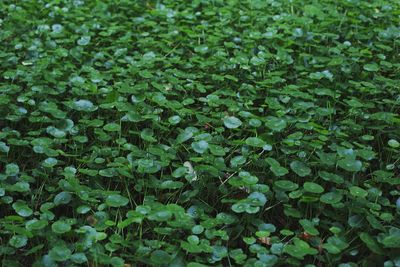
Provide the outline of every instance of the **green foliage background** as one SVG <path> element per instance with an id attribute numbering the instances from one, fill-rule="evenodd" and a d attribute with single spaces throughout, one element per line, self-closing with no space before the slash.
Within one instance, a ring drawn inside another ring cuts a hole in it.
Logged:
<path id="1" fill-rule="evenodd" d="M 304 0 L 280 1 L 276 0 L 112 1 L 26 0 L 16 1 L 2 0 L 0 4 L 0 257 L 3 266 L 192 266 L 400 266 L 400 92 L 399 88 L 400 2 L 393 0 Z"/>

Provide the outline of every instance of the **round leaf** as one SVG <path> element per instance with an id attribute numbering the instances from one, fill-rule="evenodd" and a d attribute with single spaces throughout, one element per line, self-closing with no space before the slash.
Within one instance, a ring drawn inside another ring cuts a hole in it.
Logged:
<path id="1" fill-rule="evenodd" d="M 20 248 L 26 246 L 28 240 L 26 236 L 20 235 L 15 235 L 9 240 L 9 244 L 14 247 L 16 248 Z"/>
<path id="2" fill-rule="evenodd" d="M 242 124 L 241 120 L 233 116 L 228 116 L 230 117 L 225 117 L 223 120 L 224 126 L 230 129 L 232 129 L 240 127 Z"/>
<path id="3" fill-rule="evenodd" d="M 284 191 L 293 191 L 297 189 L 298 187 L 298 185 L 297 184 L 292 182 L 293 181 L 285 180 L 279 180 L 277 181 L 273 184 L 281 190 Z"/>
<path id="4" fill-rule="evenodd" d="M 255 137 L 250 137 L 246 139 L 245 143 L 250 146 L 257 147 L 262 147 L 260 148 L 265 147 L 263 146 L 267 144 L 261 139 L 256 137 Z"/>
<path id="5" fill-rule="evenodd" d="M 111 207 L 118 207 L 125 206 L 129 203 L 129 199 L 125 197 L 118 194 L 112 194 L 114 195 L 109 195 L 106 199 L 106 204 Z"/>
<path id="6" fill-rule="evenodd" d="M 49 252 L 49 255 L 52 260 L 62 262 L 68 260 L 72 254 L 70 249 L 67 246 L 63 245 L 53 247 Z"/>
<path id="7" fill-rule="evenodd" d="M 204 141 L 205 140 L 201 140 L 197 142 L 193 142 L 191 145 L 191 146 L 195 152 L 200 153 L 198 154 L 202 154 L 205 153 L 208 149 L 209 145 L 208 142 Z"/>
<path id="8" fill-rule="evenodd" d="M 354 197 L 359 197 L 363 198 L 367 196 L 368 194 L 369 193 L 365 190 L 357 186 L 351 186 L 349 189 L 351 195 L 356 196 Z"/>
<path id="9" fill-rule="evenodd" d="M 298 175 L 302 177 L 303 177 L 307 176 L 311 174 L 311 170 L 305 163 L 298 161 L 294 161 L 290 163 L 290 165 L 291 169 Z"/>
<path id="10" fill-rule="evenodd" d="M 342 195 L 336 192 L 329 192 L 324 194 L 320 197 L 320 201 L 327 204 L 335 204 L 341 201 L 343 197 Z"/>
<path id="11" fill-rule="evenodd" d="M 377 64 L 373 63 L 369 64 L 365 64 L 363 67 L 364 70 L 371 72 L 375 72 L 379 70 L 379 66 Z"/>
<path id="12" fill-rule="evenodd" d="M 305 191 L 307 192 L 319 194 L 324 192 L 324 188 L 318 184 L 311 182 L 305 182 L 303 185 Z"/>
<path id="13" fill-rule="evenodd" d="M 54 233 L 61 234 L 68 232 L 72 229 L 71 228 L 70 224 L 69 224 L 64 221 L 60 220 L 52 224 L 52 230 Z"/>
<path id="14" fill-rule="evenodd" d="M 361 170 L 362 166 L 362 165 L 361 161 L 353 159 L 354 158 L 345 158 L 338 161 L 338 166 L 345 170 L 349 171 L 350 172 L 357 172 Z"/>

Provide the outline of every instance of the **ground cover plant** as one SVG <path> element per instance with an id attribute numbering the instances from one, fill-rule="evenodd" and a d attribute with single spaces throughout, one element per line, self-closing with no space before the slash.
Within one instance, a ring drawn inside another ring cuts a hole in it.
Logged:
<path id="1" fill-rule="evenodd" d="M 160 1 L 2 0 L 0 7 L 0 266 L 192 266 L 400 266 L 400 91 L 399 86 L 400 2 L 395 0 L 290 0 L 166 0 Z"/>

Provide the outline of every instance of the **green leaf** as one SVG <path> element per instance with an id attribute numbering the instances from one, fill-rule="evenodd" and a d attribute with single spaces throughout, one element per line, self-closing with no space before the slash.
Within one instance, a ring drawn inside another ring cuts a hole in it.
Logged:
<path id="1" fill-rule="evenodd" d="M 357 0 L 335 1 L 224 0 L 166 1 L 62 1 L 0 1 L 0 38 L 2 45 L 0 53 L 0 261 L 3 266 L 121 266 L 128 265 L 165 266 L 312 266 L 400 265 L 400 193 L 399 159 L 400 155 L 399 70 L 399 3 L 394 0 L 364 1 Z"/>
<path id="2" fill-rule="evenodd" d="M 80 214 L 85 214 L 91 210 L 91 209 L 90 207 L 86 205 L 81 205 L 83 206 L 79 206 L 77 209 L 77 212 Z"/>
<path id="3" fill-rule="evenodd" d="M 141 70 L 140 72 L 139 70 L 139 75 L 144 78 L 149 79 L 153 77 L 152 73 L 146 70 Z"/>
<path id="4" fill-rule="evenodd" d="M 305 182 L 303 185 L 304 190 L 307 192 L 318 194 L 322 193 L 324 192 L 324 188 L 318 184 L 311 182 Z"/>
<path id="5" fill-rule="evenodd" d="M 246 158 L 244 156 L 240 155 L 238 156 L 233 157 L 230 161 L 230 163 L 232 167 L 236 167 L 240 165 L 242 165 L 246 162 Z"/>
<path id="6" fill-rule="evenodd" d="M 74 101 L 72 105 L 72 108 L 76 110 L 81 111 L 89 112 L 94 110 L 95 109 L 94 105 L 91 101 L 83 99 L 79 99 L 81 100 Z"/>
<path id="7" fill-rule="evenodd" d="M 166 180 L 167 181 L 163 181 L 160 185 L 160 188 L 163 189 L 176 189 L 180 188 L 184 186 L 184 183 L 178 181 Z"/>
<path id="8" fill-rule="evenodd" d="M 266 196 L 262 193 L 258 192 L 253 192 L 246 198 L 250 200 L 250 204 L 256 206 L 264 206 L 266 204 L 267 200 Z"/>
<path id="9" fill-rule="evenodd" d="M 9 244 L 14 247 L 16 248 L 20 248 L 23 247 L 27 245 L 28 238 L 26 236 L 20 235 L 15 235 L 9 240 Z"/>
<path id="10" fill-rule="evenodd" d="M 281 166 L 271 166 L 270 169 L 275 175 L 281 177 L 279 176 L 283 176 L 289 173 L 289 171 L 285 168 Z"/>
<path id="11" fill-rule="evenodd" d="M 313 235 L 319 235 L 319 231 L 315 228 L 314 223 L 309 220 L 305 219 L 303 219 L 298 222 L 302 225 L 306 233 Z"/>
<path id="12" fill-rule="evenodd" d="M 91 39 L 91 37 L 89 36 L 82 36 L 79 40 L 78 38 L 77 44 L 81 46 L 85 46 L 89 44 Z"/>
<path id="13" fill-rule="evenodd" d="M 342 195 L 336 192 L 329 192 L 324 194 L 320 197 L 320 201 L 327 204 L 335 204 L 341 201 L 343 197 Z"/>
<path id="14" fill-rule="evenodd" d="M 225 117 L 223 120 L 224 126 L 230 129 L 234 129 L 240 127 L 242 124 L 241 120 L 233 116 L 228 116 L 230 117 Z"/>
<path id="15" fill-rule="evenodd" d="M 284 119 L 275 117 L 268 117 L 266 122 L 265 125 L 272 130 L 278 132 L 280 132 L 286 128 L 287 124 L 287 123 Z"/>
<path id="16" fill-rule="evenodd" d="M 338 254 L 346 249 L 349 245 L 344 239 L 336 236 L 333 236 L 328 238 L 328 242 L 322 245 L 322 247 L 332 254 Z"/>
<path id="17" fill-rule="evenodd" d="M 124 266 L 125 261 L 120 257 L 115 257 L 115 256 L 111 258 L 110 263 L 112 267 L 119 267 Z"/>
<path id="18" fill-rule="evenodd" d="M 172 259 L 171 255 L 166 252 L 162 250 L 156 250 L 152 252 L 150 256 L 151 261 L 156 264 L 165 264 L 169 263 Z"/>
<path id="19" fill-rule="evenodd" d="M 14 163 L 8 163 L 10 164 L 6 164 L 5 169 L 5 171 L 6 175 L 10 176 L 14 176 L 18 174 L 20 170 L 18 165 Z"/>
<path id="20" fill-rule="evenodd" d="M 146 141 L 151 142 L 156 142 L 157 140 L 158 139 L 154 138 L 154 134 L 153 130 L 149 129 L 150 128 L 146 128 L 142 130 L 140 134 L 141 138 Z"/>
<path id="21" fill-rule="evenodd" d="M 256 128 L 260 127 L 262 124 L 262 123 L 259 119 L 255 119 L 253 118 L 249 120 L 249 125 Z"/>
<path id="22" fill-rule="evenodd" d="M 343 177 L 336 174 L 330 173 L 323 171 L 321 171 L 318 173 L 320 177 L 326 181 L 332 182 L 337 184 L 341 184 L 344 183 L 344 179 Z"/>
<path id="23" fill-rule="evenodd" d="M 70 257 L 72 253 L 70 249 L 67 246 L 63 245 L 57 245 L 59 246 L 54 246 L 49 252 L 49 257 L 53 260 L 58 262 L 62 262 L 66 261 L 71 258 Z"/>
<path id="24" fill-rule="evenodd" d="M 365 232 L 362 232 L 358 234 L 360 238 L 367 246 L 372 252 L 383 256 L 384 252 L 376 240 L 369 234 Z"/>
<path id="25" fill-rule="evenodd" d="M 111 207 L 120 207 L 125 206 L 129 203 L 129 199 L 125 197 L 118 194 L 112 194 L 114 195 L 109 195 L 106 199 L 106 204 Z"/>
<path id="26" fill-rule="evenodd" d="M 192 138 L 193 136 L 193 132 L 188 131 L 184 131 L 178 135 L 176 139 L 176 143 L 178 144 L 183 143 Z"/>
<path id="27" fill-rule="evenodd" d="M 208 150 L 209 146 L 208 142 L 203 140 L 201 140 L 197 142 L 193 142 L 191 145 L 191 146 L 195 152 L 200 153 L 198 154 L 202 154 L 204 153 Z"/>
<path id="28" fill-rule="evenodd" d="M 54 200 L 54 204 L 57 205 L 64 205 L 69 203 L 72 199 L 72 195 L 68 192 L 61 192 L 55 196 Z"/>
<path id="29" fill-rule="evenodd" d="M 198 45 L 200 46 L 196 46 L 194 49 L 195 52 L 198 53 L 203 54 L 207 53 L 209 49 L 208 46 L 204 45 Z"/>
<path id="30" fill-rule="evenodd" d="M 32 215 L 33 214 L 33 210 L 29 207 L 28 206 L 25 202 L 19 200 L 19 201 L 16 202 L 12 204 L 13 209 L 14 209 L 17 214 L 23 217 L 28 217 Z"/>
<path id="31" fill-rule="evenodd" d="M 233 204 L 231 208 L 234 212 L 238 213 L 242 213 L 246 211 L 250 206 L 250 204 L 243 202 L 240 202 Z"/>
<path id="32" fill-rule="evenodd" d="M 267 144 L 261 139 L 256 137 L 250 137 L 246 139 L 245 143 L 250 146 L 257 147 L 261 147 L 261 148 L 265 145 Z"/>
<path id="33" fill-rule="evenodd" d="M 191 235 L 189 236 L 188 236 L 187 240 L 189 244 L 196 245 L 198 245 L 199 241 L 199 238 L 195 235 Z"/>
<path id="34" fill-rule="evenodd" d="M 381 234 L 379 241 L 381 243 L 387 248 L 400 248 L 400 229 L 393 227 L 392 227 L 388 230 L 390 231 L 386 234 Z"/>
<path id="35" fill-rule="evenodd" d="M 26 223 L 26 226 L 27 230 L 32 231 L 36 231 L 40 230 L 44 228 L 48 225 L 48 222 L 46 220 L 42 220 L 32 219 Z"/>
<path id="36" fill-rule="evenodd" d="M 279 176 L 283 176 L 289 173 L 289 171 L 285 168 L 281 166 L 279 162 L 272 158 L 266 158 L 266 162 L 270 165 L 270 169 L 275 175 L 279 177 Z"/>
<path id="37" fill-rule="evenodd" d="M 26 192 L 30 191 L 30 184 L 26 182 L 19 182 L 15 183 L 10 189 L 9 187 L 9 191 L 18 192 L 23 193 L 21 192 Z"/>
<path id="38" fill-rule="evenodd" d="M 58 160 L 52 157 L 49 158 L 48 158 L 43 162 L 43 166 L 49 168 L 51 168 L 57 165 L 58 161 Z"/>
<path id="39" fill-rule="evenodd" d="M 53 232 L 58 234 L 62 234 L 70 231 L 72 226 L 64 221 L 60 220 L 53 223 L 51 227 Z"/>
<path id="40" fill-rule="evenodd" d="M 379 70 L 379 66 L 378 65 L 374 63 L 369 63 L 371 64 L 365 64 L 363 67 L 364 70 L 371 72 L 375 72 Z"/>
<path id="41" fill-rule="evenodd" d="M 302 177 L 303 177 L 307 176 L 311 174 L 311 170 L 305 163 L 298 161 L 292 161 L 290 164 L 291 169 L 298 175 Z"/>
<path id="42" fill-rule="evenodd" d="M 398 148 L 400 147 L 400 143 L 396 140 L 395 139 L 391 139 L 388 141 L 388 145 L 393 148 Z"/>
<path id="43" fill-rule="evenodd" d="M 274 185 L 280 189 L 280 190 L 287 191 L 292 191 L 296 190 L 299 186 L 291 181 L 287 180 L 279 180 L 274 182 Z"/>
<path id="44" fill-rule="evenodd" d="M 297 238 L 294 238 L 293 245 L 286 245 L 283 250 L 286 253 L 298 259 L 302 260 L 307 255 L 314 255 L 318 254 L 318 250 L 315 249 L 310 247 L 308 243 Z"/>
<path id="45" fill-rule="evenodd" d="M 7 153 L 10 151 L 10 147 L 5 143 L 0 141 L 0 152 Z"/>
<path id="46" fill-rule="evenodd" d="M 175 178 L 183 177 L 188 171 L 186 167 L 179 167 L 172 172 L 172 176 Z"/>
<path id="47" fill-rule="evenodd" d="M 211 144 L 210 143 L 209 147 L 211 154 L 215 155 L 216 156 L 224 156 L 226 154 L 224 148 L 220 146 Z"/>
<path id="48" fill-rule="evenodd" d="M 361 161 L 353 159 L 353 158 L 348 157 L 343 159 L 342 159 L 338 161 L 338 166 L 345 170 L 349 171 L 350 172 L 357 172 L 361 170 L 362 166 L 362 165 Z"/>
<path id="49" fill-rule="evenodd" d="M 137 162 L 138 167 L 137 171 L 140 173 L 155 173 L 159 171 L 160 171 L 161 167 L 159 163 L 156 161 L 152 159 L 139 159 Z"/>
<path id="50" fill-rule="evenodd" d="M 121 126 L 119 124 L 115 123 L 109 123 L 102 127 L 104 128 L 103 129 L 106 131 L 113 132 L 117 132 L 121 131 Z"/>
<path id="51" fill-rule="evenodd" d="M 194 225 L 192 229 L 191 229 L 193 234 L 199 235 L 200 234 L 204 231 L 204 227 L 200 225 L 195 225 L 195 227 Z"/>
<path id="52" fill-rule="evenodd" d="M 107 177 L 113 177 L 117 175 L 117 173 L 115 169 L 113 168 L 109 168 L 101 170 L 98 172 L 100 176 Z"/>
<path id="53" fill-rule="evenodd" d="M 349 189 L 351 195 L 355 196 L 356 197 L 365 198 L 368 194 L 369 193 L 365 190 L 357 186 L 351 186 Z"/>
<path id="54" fill-rule="evenodd" d="M 181 117 L 177 115 L 173 116 L 171 116 L 168 120 L 168 121 L 170 124 L 174 125 L 178 124 L 181 120 Z"/>
<path id="55" fill-rule="evenodd" d="M 166 210 L 162 210 L 151 214 L 151 215 L 148 216 L 149 220 L 152 220 L 160 222 L 167 221 L 171 219 L 172 215 L 172 213 L 170 211 Z"/>
<path id="56" fill-rule="evenodd" d="M 85 254 L 83 253 L 75 253 L 73 254 L 72 254 L 70 258 L 74 263 L 81 264 L 86 263 L 88 260 Z"/>

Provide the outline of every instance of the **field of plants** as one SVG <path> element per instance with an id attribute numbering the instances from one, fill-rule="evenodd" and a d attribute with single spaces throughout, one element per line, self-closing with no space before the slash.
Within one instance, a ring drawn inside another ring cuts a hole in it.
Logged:
<path id="1" fill-rule="evenodd" d="M 79 266 L 98 267 L 169 266 L 174 267 L 231 266 L 400 267 L 400 1 L 393 0 L 19 0 L 0 0 L 0 265 L 6 267 L 60 267 Z"/>

